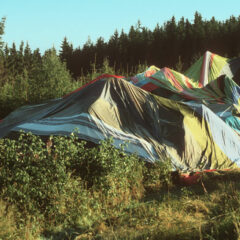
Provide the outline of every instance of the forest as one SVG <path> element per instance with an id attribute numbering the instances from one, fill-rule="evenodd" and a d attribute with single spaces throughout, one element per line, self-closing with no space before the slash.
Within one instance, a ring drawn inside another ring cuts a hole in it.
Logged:
<path id="1" fill-rule="evenodd" d="M 74 49 L 71 43 L 68 42 L 66 37 L 63 41 L 60 53 L 61 60 L 66 62 L 68 67 L 74 78 L 86 73 L 91 70 L 91 63 L 96 62 L 97 66 L 100 67 L 104 59 L 108 57 L 110 66 L 114 68 L 116 72 L 123 72 L 126 74 L 133 72 L 138 64 L 154 65 L 160 67 L 165 67 L 175 68 L 177 63 L 181 60 L 182 68 L 177 70 L 185 70 L 199 57 L 207 50 L 223 56 L 232 57 L 237 57 L 240 53 L 240 48 L 239 44 L 240 34 L 240 17 L 237 18 L 233 16 L 229 19 L 221 22 L 212 17 L 211 20 L 203 20 L 201 15 L 196 11 L 193 22 L 183 17 L 178 21 L 173 17 L 161 26 L 157 24 L 153 31 L 141 25 L 140 20 L 136 25 L 131 27 L 127 34 L 123 30 L 119 33 L 117 29 L 107 42 L 100 36 L 94 45 L 90 40 L 86 42 L 82 48 L 79 47 Z"/>
<path id="2" fill-rule="evenodd" d="M 232 16 L 228 19 L 224 21 L 218 21 L 213 17 L 209 20 L 204 20 L 200 13 L 196 12 L 192 21 L 183 17 L 178 21 L 173 17 L 162 25 L 156 24 L 155 28 L 151 30 L 143 26 L 139 20 L 135 26 L 131 26 L 128 33 L 116 30 L 107 42 L 100 36 L 94 44 L 90 38 L 83 46 L 74 48 L 72 44 L 65 37 L 62 42 L 60 52 L 55 54 L 60 58 L 61 62 L 65 62 L 71 76 L 75 79 L 92 71 L 93 62 L 96 68 L 100 68 L 105 60 L 103 59 L 108 59 L 110 66 L 118 73 L 122 73 L 126 74 L 134 72 L 139 64 L 152 65 L 160 67 L 165 67 L 175 68 L 177 64 L 181 60 L 183 71 L 187 69 L 190 65 L 195 60 L 207 50 L 226 57 L 235 57 L 240 55 L 240 47 L 239 43 L 240 37 L 240 16 L 236 17 Z M 1 53 L 0 64 L 0 71 L 2 82 L 5 82 L 17 75 L 23 75 L 24 72 L 32 75 L 34 67 L 41 65 L 43 60 L 51 49 L 46 51 L 42 57 L 39 49 L 30 49 L 29 45 L 22 42 L 17 50 L 14 42 L 11 47 L 6 43 L 1 42 L 0 49 Z M 3 17 L 0 27 L 0 37 L 4 32 L 4 24 L 5 20 Z"/>

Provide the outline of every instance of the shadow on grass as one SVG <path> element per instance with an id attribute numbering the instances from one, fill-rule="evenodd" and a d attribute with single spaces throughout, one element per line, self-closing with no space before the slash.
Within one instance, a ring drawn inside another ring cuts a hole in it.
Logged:
<path id="1" fill-rule="evenodd" d="M 155 186 L 146 188 L 146 192 L 145 197 L 141 200 L 144 202 L 152 201 L 156 201 L 160 202 L 165 201 L 170 194 L 171 199 L 179 199 L 183 197 L 188 195 L 193 196 L 201 196 L 205 194 L 210 194 L 214 192 L 219 190 L 223 190 L 224 185 L 227 189 L 229 186 L 234 187 L 235 191 L 240 191 L 240 169 L 236 169 L 234 170 L 219 170 L 211 172 L 204 172 L 199 174 L 199 178 L 196 183 L 192 184 L 185 184 L 180 181 L 180 177 L 175 173 L 173 175 L 173 183 L 171 186 L 157 187 Z"/>
<path id="2" fill-rule="evenodd" d="M 74 240 L 79 239 L 77 240 L 84 239 L 91 239 L 91 234 L 90 234 L 85 230 L 87 229 L 83 229 L 77 228 L 79 229 L 73 228 L 68 228 L 60 231 L 48 231 L 48 230 L 43 232 L 40 239 L 43 240 Z"/>

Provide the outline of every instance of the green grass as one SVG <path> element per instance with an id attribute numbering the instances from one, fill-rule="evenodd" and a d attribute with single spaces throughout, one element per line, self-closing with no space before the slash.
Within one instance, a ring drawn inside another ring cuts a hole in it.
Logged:
<path id="1" fill-rule="evenodd" d="M 234 170 L 203 173 L 198 183 L 191 186 L 185 186 L 175 179 L 173 184 L 169 160 L 165 160 L 153 165 L 145 164 L 134 155 L 128 155 L 123 152 L 112 147 L 111 140 L 103 141 L 101 145 L 90 148 L 86 148 L 85 142 L 80 142 L 73 135 L 68 138 L 64 137 L 52 137 L 45 141 L 31 134 L 21 134 L 17 140 L 0 139 L 0 190 L 1 194 L 0 207 L 0 239 L 104 239 L 240 239 L 240 170 Z"/>

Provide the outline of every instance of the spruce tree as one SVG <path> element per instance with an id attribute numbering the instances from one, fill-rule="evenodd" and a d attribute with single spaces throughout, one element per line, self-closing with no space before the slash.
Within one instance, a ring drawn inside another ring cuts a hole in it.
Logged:
<path id="1" fill-rule="evenodd" d="M 66 37 L 65 36 L 63 41 L 62 41 L 60 53 L 59 55 L 61 60 L 63 61 L 61 62 L 66 62 L 68 66 L 69 65 L 70 65 L 68 61 L 70 61 L 68 60 L 72 57 L 73 51 L 73 45 L 69 43 Z"/>
<path id="2" fill-rule="evenodd" d="M 4 67 L 4 53 L 3 49 L 4 43 L 2 40 L 2 36 L 4 33 L 4 28 L 5 18 L 2 18 L 1 22 L 0 23 L 0 87 L 3 83 L 3 80 L 4 70 L 5 72 Z"/>
<path id="3" fill-rule="evenodd" d="M 0 22 L 0 51 L 4 50 L 3 49 L 4 43 L 2 39 L 3 33 L 4 35 L 4 30 L 5 22 L 6 18 L 4 17 L 3 17 Z"/>

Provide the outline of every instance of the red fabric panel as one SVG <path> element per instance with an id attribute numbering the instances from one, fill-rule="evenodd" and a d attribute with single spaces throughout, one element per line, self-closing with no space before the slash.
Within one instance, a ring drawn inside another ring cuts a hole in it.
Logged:
<path id="1" fill-rule="evenodd" d="M 216 170 L 218 169 L 211 169 L 209 170 L 205 170 L 202 172 L 197 172 L 192 175 L 188 174 L 181 174 L 180 177 L 180 184 L 187 185 L 192 185 L 198 183 L 198 181 L 201 177 L 201 173 L 208 172 L 218 171 Z M 231 169 L 224 169 L 224 171 L 228 171 Z"/>
<path id="2" fill-rule="evenodd" d="M 200 177 L 200 174 L 195 173 L 194 175 L 185 174 L 181 174 L 180 177 L 180 184 L 187 185 L 192 185 L 197 183 Z"/>
<path id="3" fill-rule="evenodd" d="M 214 56 L 217 54 L 212 53 L 211 56 L 210 63 L 210 67 L 209 65 L 210 69 L 212 67 Z"/>
<path id="4" fill-rule="evenodd" d="M 185 76 L 185 78 L 186 84 L 188 88 L 192 89 L 193 87 L 189 81 L 189 78 Z"/>
<path id="5" fill-rule="evenodd" d="M 141 87 L 143 89 L 150 92 L 158 88 L 158 86 L 154 85 L 154 84 L 150 82 L 146 84 Z"/>
<path id="6" fill-rule="evenodd" d="M 173 74 L 170 69 L 166 68 L 163 68 L 162 71 L 165 75 L 167 79 L 171 79 L 174 85 L 174 88 L 175 86 L 178 90 L 183 91 L 183 89 L 181 85 L 178 81 Z"/>

